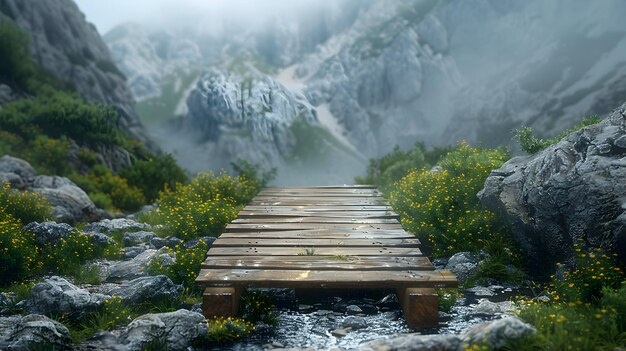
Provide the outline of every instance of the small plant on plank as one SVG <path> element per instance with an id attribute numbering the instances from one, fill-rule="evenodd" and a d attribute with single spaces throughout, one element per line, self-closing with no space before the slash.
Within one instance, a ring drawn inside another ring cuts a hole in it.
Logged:
<path id="1" fill-rule="evenodd" d="M 331 257 L 332 260 L 347 261 L 351 260 L 350 259 L 350 256 L 341 254 L 339 254 Z"/>
<path id="2" fill-rule="evenodd" d="M 297 255 L 304 256 L 314 256 L 315 254 L 315 249 L 305 249 L 297 254 Z"/>

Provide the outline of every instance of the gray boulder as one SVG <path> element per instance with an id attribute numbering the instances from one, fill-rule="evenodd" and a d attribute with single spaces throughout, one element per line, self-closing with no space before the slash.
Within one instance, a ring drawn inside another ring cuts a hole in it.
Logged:
<path id="1" fill-rule="evenodd" d="M 148 343 L 161 341 L 167 345 L 167 349 L 172 351 L 185 350 L 193 342 L 201 338 L 207 333 L 208 327 L 207 322 L 202 314 L 182 309 L 174 312 L 142 315 L 131 322 L 122 332 L 119 338 L 120 343 L 126 346 L 129 351 L 139 350 L 143 350 Z"/>
<path id="2" fill-rule="evenodd" d="M 72 342 L 69 331 L 64 325 L 45 316 L 34 314 L 24 316 L 18 315 L 7 317 L 0 317 L 0 350 L 23 351 L 28 351 L 36 348 L 41 349 L 65 350 L 69 349 Z"/>
<path id="3" fill-rule="evenodd" d="M 363 317 L 355 316 L 348 316 L 346 317 L 345 317 L 341 324 L 342 329 L 343 328 L 350 328 L 353 330 L 363 329 L 368 327 L 367 321 Z"/>
<path id="4" fill-rule="evenodd" d="M 24 232 L 28 231 L 34 233 L 37 244 L 42 246 L 50 243 L 54 243 L 68 236 L 72 233 L 76 231 L 76 229 L 69 225 L 65 223 L 58 223 L 49 221 L 40 223 L 38 222 L 33 222 L 25 226 L 23 229 Z"/>
<path id="5" fill-rule="evenodd" d="M 401 336 L 393 338 L 374 341 L 363 344 L 358 349 L 362 351 L 387 351 L 391 350 L 398 351 L 458 351 L 465 350 L 472 345 L 484 345 L 492 349 L 497 349 L 503 346 L 506 341 L 518 339 L 535 334 L 536 330 L 530 325 L 525 323 L 516 317 L 508 317 L 479 325 L 460 335 L 452 334 L 430 335 L 417 335 Z"/>
<path id="6" fill-rule="evenodd" d="M 53 207 L 53 216 L 57 222 L 66 222 L 73 223 L 81 221 L 90 221 L 100 219 L 103 215 L 102 211 L 99 211 L 86 193 L 75 184 L 67 178 L 55 176 L 36 176 L 31 186 L 31 190 L 39 193 L 46 197 L 48 201 Z"/>
<path id="7" fill-rule="evenodd" d="M 21 178 L 24 183 L 37 176 L 37 172 L 27 161 L 7 155 L 3 155 L 5 156 L 0 157 L 0 173 L 14 174 Z"/>
<path id="8" fill-rule="evenodd" d="M 126 232 L 141 231 L 146 230 L 150 230 L 153 228 L 148 224 L 144 223 L 140 223 L 133 220 L 122 218 L 115 219 L 105 219 L 98 222 L 91 223 L 84 228 L 85 232 L 90 233 L 100 233 L 107 234 L 115 231 Z"/>
<path id="9" fill-rule="evenodd" d="M 518 339 L 535 334 L 536 332 L 535 328 L 516 317 L 509 317 L 500 319 L 477 326 L 466 332 L 463 336 L 463 341 L 467 344 L 481 344 L 486 343 L 491 346 L 492 349 L 498 349 L 502 347 L 507 340 L 513 340 Z"/>
<path id="10" fill-rule="evenodd" d="M 156 304 L 163 301 L 171 302 L 178 301 L 180 286 L 174 284 L 169 277 L 162 275 L 137 278 L 123 283 L 119 286 L 109 290 L 106 293 L 107 295 L 118 296 L 125 302 L 131 304 L 138 304 L 147 302 Z"/>
<path id="11" fill-rule="evenodd" d="M 154 232 L 140 231 L 139 232 L 127 233 L 124 235 L 123 242 L 124 246 L 133 246 L 150 243 L 151 241 L 156 235 Z"/>
<path id="12" fill-rule="evenodd" d="M 37 284 L 31 290 L 28 299 L 18 304 L 30 313 L 36 314 L 51 315 L 60 313 L 69 314 L 71 317 L 78 318 L 88 313 L 100 310 L 104 302 L 109 296 L 95 293 L 93 294 L 72 284 L 65 279 L 57 276 L 53 276 Z"/>
<path id="13" fill-rule="evenodd" d="M 156 249 L 159 249 L 163 247 L 174 248 L 174 247 L 182 242 L 182 240 L 176 237 L 172 236 L 164 238 L 156 237 L 152 238 L 150 242 Z"/>
<path id="14" fill-rule="evenodd" d="M 512 301 L 492 302 L 487 299 L 483 298 L 478 301 L 478 303 L 473 308 L 472 314 L 488 315 L 505 314 L 509 314 L 514 312 L 518 310 L 518 309 Z"/>
<path id="15" fill-rule="evenodd" d="M 456 275 L 460 283 L 462 283 L 470 277 L 474 273 L 478 266 L 479 262 L 478 258 L 469 252 L 460 252 L 453 255 L 448 261 L 445 267 L 445 269 L 450 271 Z"/>
<path id="16" fill-rule="evenodd" d="M 510 227 L 513 237 L 529 259 L 529 267 L 537 274 L 550 274 L 554 267 L 554 263 L 568 261 L 574 254 L 573 243 L 580 242 L 585 248 L 600 247 L 617 253 L 622 261 L 626 263 L 626 147 L 626 103 L 603 121 L 573 133 L 554 145 L 532 156 L 514 158 L 490 174 L 478 196 L 484 205 L 500 214 Z"/>
<path id="17" fill-rule="evenodd" d="M 137 255 L 133 258 L 131 260 L 115 262 L 108 268 L 108 276 L 107 281 L 119 281 L 128 280 L 148 275 L 147 269 L 150 262 L 155 259 L 159 259 L 164 266 L 168 266 L 176 260 L 168 254 L 166 248 L 161 248 L 163 249 L 155 250 L 149 249 Z"/>

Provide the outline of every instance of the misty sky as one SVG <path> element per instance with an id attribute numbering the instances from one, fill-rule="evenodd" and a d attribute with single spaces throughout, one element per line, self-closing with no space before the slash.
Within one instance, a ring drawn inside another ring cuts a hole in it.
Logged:
<path id="1" fill-rule="evenodd" d="M 95 24 L 101 34 L 104 34 L 117 25 L 128 22 L 137 22 L 159 26 L 167 26 L 178 23 L 186 24 L 200 22 L 207 22 L 227 16 L 235 16 L 240 19 L 247 20 L 258 20 L 265 15 L 280 12 L 288 12 L 293 9 L 304 5 L 324 2 L 319 0 L 75 0 L 89 22 Z"/>

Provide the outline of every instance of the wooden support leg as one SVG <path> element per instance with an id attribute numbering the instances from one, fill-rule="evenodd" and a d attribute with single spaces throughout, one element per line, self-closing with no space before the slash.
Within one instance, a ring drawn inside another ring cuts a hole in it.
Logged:
<path id="1" fill-rule="evenodd" d="M 224 288 L 206 288 L 203 294 L 203 302 L 202 307 L 203 313 L 206 318 L 221 317 L 234 317 L 237 313 L 239 301 L 241 294 L 241 288 L 226 287 Z"/>
<path id="2" fill-rule="evenodd" d="M 402 307 L 407 324 L 411 328 L 433 328 L 438 326 L 439 320 L 439 299 L 435 290 L 431 288 L 404 288 L 402 289 L 397 289 L 398 296 L 400 304 Z"/>

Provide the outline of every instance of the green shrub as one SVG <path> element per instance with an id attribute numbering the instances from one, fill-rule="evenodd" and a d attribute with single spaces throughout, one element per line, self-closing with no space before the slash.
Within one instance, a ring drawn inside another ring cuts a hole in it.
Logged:
<path id="1" fill-rule="evenodd" d="M 269 182 L 275 178 L 277 172 L 278 171 L 274 168 L 268 171 L 265 171 L 260 168 L 260 166 L 253 164 L 248 161 L 240 158 L 237 162 L 232 162 L 231 165 L 238 176 L 251 182 L 257 192 L 266 187 Z"/>
<path id="2" fill-rule="evenodd" d="M 115 296 L 105 301 L 101 311 L 89 314 L 78 321 L 72 320 L 61 321 L 69 328 L 73 342 L 77 344 L 82 342 L 93 336 L 96 333 L 100 331 L 110 331 L 127 324 L 138 315 L 133 308 L 123 303 L 120 297 Z"/>
<path id="3" fill-rule="evenodd" d="M 429 150 L 421 143 L 416 143 L 413 149 L 407 151 L 403 151 L 397 146 L 388 154 L 380 158 L 370 160 L 367 170 L 367 175 L 364 177 L 356 177 L 354 181 L 358 184 L 366 184 L 378 186 L 384 191 L 388 190 L 391 185 L 406 175 L 411 169 L 423 169 L 432 167 L 446 154 L 452 149 L 448 147 L 443 148 L 439 147 Z"/>
<path id="4" fill-rule="evenodd" d="M 443 312 L 449 313 L 452 309 L 452 307 L 456 304 L 458 297 L 459 299 L 459 294 L 458 289 L 442 288 L 437 288 L 436 290 L 439 300 L 439 310 Z"/>
<path id="5" fill-rule="evenodd" d="M 141 190 L 128 184 L 127 180 L 119 176 L 112 174 L 110 170 L 103 165 L 97 165 L 92 168 L 90 172 L 84 175 L 75 173 L 71 174 L 69 178 L 90 195 L 90 199 L 99 201 L 101 205 L 107 206 L 102 208 L 115 208 L 126 211 L 134 211 L 147 203 Z M 110 200 L 112 206 L 108 206 Z M 99 193 L 104 195 L 97 195 Z"/>
<path id="6" fill-rule="evenodd" d="M 8 214 L 25 224 L 37 221 L 41 222 L 51 218 L 51 212 L 52 210 L 45 197 L 37 193 L 26 191 L 21 192 L 16 190 L 11 189 L 8 183 L 5 183 L 0 185 L 0 219 L 2 219 L 2 214 Z"/>
<path id="7" fill-rule="evenodd" d="M 92 201 L 98 208 L 110 210 L 114 209 L 113 202 L 109 196 L 109 195 L 99 192 L 95 192 L 97 193 L 89 193 L 89 197 Z"/>
<path id="8" fill-rule="evenodd" d="M 173 249 L 169 249 L 169 252 L 176 257 L 176 261 L 172 264 L 168 266 L 163 265 L 159 258 L 153 259 L 148 266 L 148 271 L 153 275 L 167 275 L 174 283 L 183 285 L 187 291 L 193 291 L 198 288 L 195 283 L 196 278 L 206 257 L 208 249 L 208 244 L 201 240 L 195 248 L 186 248 L 182 243 L 175 246 Z"/>
<path id="9" fill-rule="evenodd" d="M 208 320 L 208 329 L 207 338 L 209 341 L 217 343 L 230 342 L 241 339 L 251 334 L 255 329 L 251 323 L 239 318 L 234 318 L 230 317 L 226 318 L 220 317 Z"/>
<path id="10" fill-rule="evenodd" d="M 141 189 L 148 202 L 153 202 L 158 198 L 159 192 L 164 190 L 166 185 L 171 189 L 175 189 L 176 183 L 185 183 L 188 179 L 184 172 L 178 165 L 172 155 L 156 156 L 148 160 L 143 160 L 137 161 L 130 167 L 123 170 L 120 175 L 125 178 L 130 186 Z"/>
<path id="11" fill-rule="evenodd" d="M 602 309 L 609 311 L 617 317 L 616 320 L 618 330 L 622 331 L 622 332 L 626 331 L 626 281 L 621 283 L 621 287 L 618 289 L 613 289 L 608 287 L 604 287 L 602 293 L 602 301 L 601 305 Z"/>
<path id="12" fill-rule="evenodd" d="M 27 33 L 21 30 L 12 22 L 5 20 L 0 20 L 0 78 L 10 81 L 23 89 L 26 88 L 28 79 L 36 72 L 30 58 L 30 52 L 29 43 L 30 39 Z"/>
<path id="13" fill-rule="evenodd" d="M 41 265 L 39 254 L 35 245 L 35 240 L 34 235 L 27 233 L 22 233 L 22 223 L 9 214 L 5 213 L 0 213 L 0 285 L 5 285 L 31 274 L 39 269 Z"/>
<path id="14" fill-rule="evenodd" d="M 546 139 L 542 139 L 535 136 L 532 128 L 524 126 L 516 130 L 514 138 L 519 144 L 524 151 L 530 154 L 534 154 L 560 141 L 566 136 L 587 126 L 599 123 L 601 118 L 593 116 L 595 117 L 583 118 L 581 122 L 573 127 L 552 138 Z"/>
<path id="15" fill-rule="evenodd" d="M 70 144 L 66 137 L 62 137 L 59 139 L 55 139 L 42 135 L 37 135 L 29 144 L 29 149 L 27 152 L 27 159 L 37 166 L 37 170 L 41 173 L 46 174 L 58 174 L 60 175 L 67 174 L 70 170 L 72 166 L 69 161 L 68 156 L 68 152 Z"/>
<path id="16" fill-rule="evenodd" d="M 79 95 L 59 91 L 49 87 L 45 87 L 33 98 L 18 100 L 5 104 L 0 112 L 0 128 L 30 140 L 35 139 L 37 135 L 45 134 L 49 137 L 58 139 L 63 136 L 74 139 L 82 144 L 91 145 L 97 143 L 123 145 L 125 140 L 117 126 L 117 113 L 112 107 L 93 103 L 86 103 Z"/>
<path id="17" fill-rule="evenodd" d="M 490 149 L 472 148 L 466 143 L 461 143 L 438 162 L 444 170 L 435 172 L 423 170 L 413 170 L 395 184 L 390 195 L 390 200 L 394 208 L 400 214 L 402 226 L 419 237 L 422 242 L 431 246 L 433 256 L 438 257 L 461 251 L 479 251 L 491 241 L 496 240 L 503 234 L 497 223 L 495 214 L 482 207 L 475 195 L 481 190 L 490 171 L 501 166 L 508 158 L 508 153 L 500 149 Z"/>

